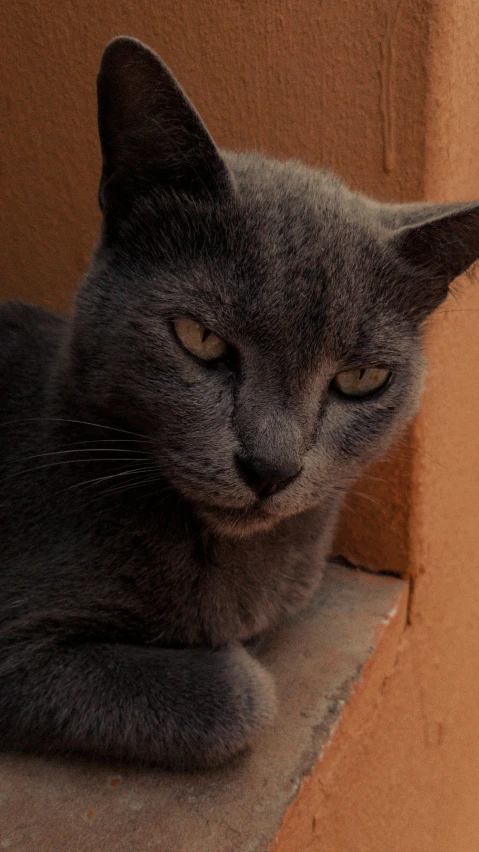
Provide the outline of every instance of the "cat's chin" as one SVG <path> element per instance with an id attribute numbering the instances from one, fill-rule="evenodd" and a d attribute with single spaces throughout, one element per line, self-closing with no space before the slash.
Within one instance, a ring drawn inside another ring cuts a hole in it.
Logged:
<path id="1" fill-rule="evenodd" d="M 268 531 L 284 520 L 287 516 L 274 513 L 260 505 L 252 509 L 222 509 L 202 506 L 198 508 L 198 513 L 202 519 L 214 533 L 223 536 L 235 538 L 245 538 L 255 534 Z"/>

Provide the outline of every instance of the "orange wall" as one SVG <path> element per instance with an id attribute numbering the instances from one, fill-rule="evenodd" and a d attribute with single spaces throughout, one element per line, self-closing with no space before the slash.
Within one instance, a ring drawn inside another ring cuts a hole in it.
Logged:
<path id="1" fill-rule="evenodd" d="M 300 0 L 183 0 L 122 0 L 108 5 L 96 0 L 2 0 L 0 7 L 2 134 L 0 154 L 0 259 L 2 293 L 67 308 L 97 232 L 99 219 L 95 201 L 100 158 L 96 136 L 94 79 L 103 46 L 114 35 L 128 32 L 152 44 L 171 66 L 221 144 L 237 148 L 258 147 L 277 156 L 297 156 L 310 163 L 333 167 L 354 186 L 381 197 L 402 200 L 423 197 L 441 200 L 479 196 L 479 138 L 478 75 L 479 11 L 475 0 Z M 422 412 L 413 430 L 372 473 L 385 482 L 366 480 L 357 487 L 374 500 L 354 495 L 340 525 L 336 551 L 364 565 L 407 573 L 413 578 L 410 617 L 392 677 L 378 690 L 362 689 L 360 713 L 351 714 L 285 822 L 277 849 L 326 852 L 471 852 L 479 849 L 479 621 L 479 575 L 477 507 L 479 503 L 479 411 L 476 368 L 479 363 L 479 289 L 466 282 L 458 299 L 449 301 L 432 324 L 428 340 L 431 368 Z"/>
<path id="2" fill-rule="evenodd" d="M 282 852 L 473 852 L 479 849 L 479 400 L 478 388 L 479 342 L 479 284 L 462 279 L 456 287 L 457 298 L 450 298 L 431 324 L 428 335 L 429 377 L 421 412 L 414 429 L 414 449 L 409 524 L 409 568 L 413 578 L 409 620 L 390 675 L 379 688 L 366 677 L 327 754 L 303 788 L 285 820 L 276 849 Z M 427 55 L 424 192 L 431 201 L 479 197 L 479 109 L 477 101 L 479 78 L 479 8 L 474 0 L 440 0 L 429 8 L 429 46 Z"/>

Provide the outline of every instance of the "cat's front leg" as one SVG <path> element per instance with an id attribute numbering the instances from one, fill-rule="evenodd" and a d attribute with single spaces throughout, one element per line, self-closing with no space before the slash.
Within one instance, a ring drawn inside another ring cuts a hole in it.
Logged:
<path id="1" fill-rule="evenodd" d="M 258 733 L 273 718 L 275 707 L 274 689 L 270 674 L 240 646 L 228 646 L 218 649 L 195 649 L 177 650 L 104 643 L 58 645 L 23 643 L 10 649 L 0 662 L 0 748 L 46 752 L 75 752 L 108 758 L 146 762 L 168 768 L 187 769 L 217 766 L 247 747 Z"/>

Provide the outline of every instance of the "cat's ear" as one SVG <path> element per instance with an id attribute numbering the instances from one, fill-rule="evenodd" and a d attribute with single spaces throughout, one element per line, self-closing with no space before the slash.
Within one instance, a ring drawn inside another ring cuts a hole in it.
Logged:
<path id="1" fill-rule="evenodd" d="M 417 275 L 418 283 L 415 293 L 419 308 L 426 315 L 437 307 L 446 297 L 452 281 L 467 270 L 479 257 L 479 202 L 449 204 L 425 204 L 381 205 L 381 220 L 387 231 L 387 240 L 397 256 L 404 262 L 412 275 Z"/>
<path id="2" fill-rule="evenodd" d="M 100 206 L 104 212 L 116 207 L 129 206 L 133 197 L 150 189 L 186 193 L 191 196 L 217 198 L 232 190 L 228 170 L 204 124 L 170 72 L 155 53 L 140 42 L 126 37 L 120 37 L 111 42 L 104 51 L 97 81 L 99 134 L 102 148 L 103 166 L 99 194 Z"/>

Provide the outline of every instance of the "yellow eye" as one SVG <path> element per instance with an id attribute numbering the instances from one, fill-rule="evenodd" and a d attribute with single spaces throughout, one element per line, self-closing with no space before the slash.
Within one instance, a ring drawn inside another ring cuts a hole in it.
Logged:
<path id="1" fill-rule="evenodd" d="M 177 337 L 185 349 L 197 357 L 205 361 L 212 361 L 220 358 L 227 352 L 228 346 L 220 337 L 206 327 L 201 323 L 188 318 L 183 318 L 175 321 L 174 326 Z"/>
<path id="2" fill-rule="evenodd" d="M 365 367 L 346 370 L 338 373 L 333 380 L 332 385 L 334 389 L 345 396 L 359 398 L 372 394 L 376 392 L 386 385 L 392 375 L 390 370 L 380 367 Z"/>

